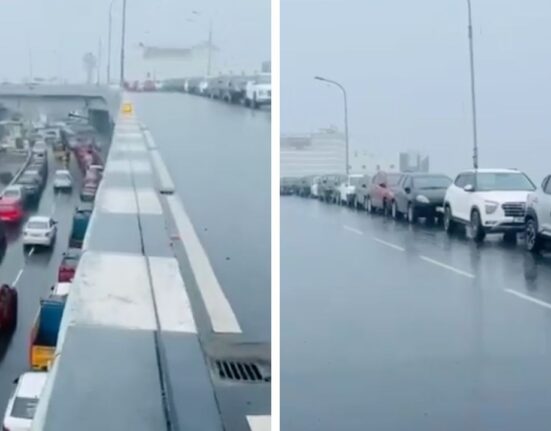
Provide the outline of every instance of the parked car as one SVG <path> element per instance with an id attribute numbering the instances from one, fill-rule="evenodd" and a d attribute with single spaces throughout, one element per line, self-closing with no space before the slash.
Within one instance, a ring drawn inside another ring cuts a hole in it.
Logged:
<path id="1" fill-rule="evenodd" d="M 58 282 L 68 282 L 72 281 L 76 271 L 81 254 L 79 249 L 74 248 L 70 248 L 63 254 L 61 263 L 58 270 Z"/>
<path id="2" fill-rule="evenodd" d="M 284 177 L 280 179 L 280 195 L 290 195 L 294 194 L 294 187 L 293 183 L 295 179 L 290 177 Z"/>
<path id="3" fill-rule="evenodd" d="M 310 189 L 310 196 L 317 199 L 320 197 L 319 192 L 319 186 L 321 179 L 321 177 L 320 176 L 316 176 L 312 179 L 312 183 Z"/>
<path id="4" fill-rule="evenodd" d="M 372 179 L 371 183 L 368 190 L 366 206 L 367 211 L 371 213 L 381 209 L 384 214 L 389 214 L 391 207 L 391 203 L 394 198 L 394 193 L 392 189 L 397 185 L 402 175 L 399 173 L 388 173 L 384 171 L 379 171 Z"/>
<path id="5" fill-rule="evenodd" d="M 96 194 L 98 186 L 98 182 L 94 180 L 90 180 L 90 181 L 85 182 L 83 186 L 81 191 L 80 196 L 81 201 L 86 202 L 93 202 L 95 199 Z"/>
<path id="6" fill-rule="evenodd" d="M 36 245 L 50 247 L 52 246 L 55 240 L 57 232 L 57 222 L 50 217 L 46 216 L 32 216 L 25 225 L 23 231 L 23 246 Z"/>
<path id="7" fill-rule="evenodd" d="M 78 207 L 74 213 L 69 241 L 69 248 L 81 248 L 82 246 L 89 222 L 93 209 L 92 204 L 86 203 Z"/>
<path id="8" fill-rule="evenodd" d="M 54 175 L 53 186 L 54 190 L 71 190 L 73 186 L 73 180 L 71 175 L 68 170 L 57 170 Z"/>
<path id="9" fill-rule="evenodd" d="M 362 207 L 367 210 L 367 202 L 368 192 L 371 184 L 372 178 L 369 174 L 364 174 L 359 178 L 358 183 L 355 189 L 355 202 L 357 207 Z"/>
<path id="10" fill-rule="evenodd" d="M 35 412 L 42 392 L 45 386 L 48 374 L 45 372 L 27 372 L 18 377 L 14 382 L 16 385 L 13 393 L 8 401 L 3 421 L 3 430 L 10 431 L 29 431 L 31 430 Z"/>
<path id="11" fill-rule="evenodd" d="M 472 237 L 475 241 L 482 241 L 488 233 L 504 233 L 506 240 L 515 240 L 517 233 L 525 229 L 526 202 L 529 194 L 537 188 L 527 175 L 517 169 L 480 169 L 476 171 L 470 170 L 460 173 L 448 189 L 445 195 L 444 206 L 444 228 L 450 234 L 458 224 L 470 226 Z"/>
<path id="12" fill-rule="evenodd" d="M 337 203 L 338 186 L 346 180 L 346 176 L 342 174 L 331 174 L 329 175 L 325 175 L 321 177 L 318 187 L 318 193 L 321 200 L 328 202 Z"/>
<path id="13" fill-rule="evenodd" d="M 415 223 L 419 217 L 423 217 L 430 221 L 434 221 L 435 218 L 443 219 L 444 197 L 446 192 L 452 181 L 448 176 L 441 174 L 413 173 L 403 175 L 399 182 L 393 189 L 394 198 L 391 203 L 391 214 L 394 219 L 398 219 L 405 215 L 409 223 Z"/>
<path id="14" fill-rule="evenodd" d="M 361 174 L 352 174 L 344 177 L 344 181 L 339 184 L 337 188 L 336 194 L 336 198 L 339 204 L 351 205 L 356 206 L 356 189 L 359 184 L 360 179 L 364 176 Z"/>
<path id="15" fill-rule="evenodd" d="M 528 195 L 526 205 L 525 228 L 525 246 L 528 251 L 537 252 L 544 247 L 548 246 L 549 240 L 551 240 L 551 175 L 547 175 L 542 182 L 541 188 Z"/>

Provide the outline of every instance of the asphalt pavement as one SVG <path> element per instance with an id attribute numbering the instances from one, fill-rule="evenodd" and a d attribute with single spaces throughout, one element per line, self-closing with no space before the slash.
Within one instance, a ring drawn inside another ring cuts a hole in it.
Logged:
<path id="1" fill-rule="evenodd" d="M 535 258 L 522 250 L 522 240 L 516 245 L 506 244 L 498 236 L 477 246 L 462 233 L 449 238 L 439 226 L 412 226 L 360 211 L 296 197 L 281 197 L 281 428 L 287 430 L 475 430 L 545 430 L 551 420 L 548 402 L 551 394 L 551 259 L 548 255 Z"/>
<path id="2" fill-rule="evenodd" d="M 16 329 L 11 336 L 0 339 L 0 410 L 2 414 L 13 389 L 13 380 L 22 373 L 29 370 L 29 347 L 30 333 L 39 305 L 39 300 L 48 296 L 51 288 L 57 281 L 57 272 L 63 253 L 67 248 L 71 227 L 74 208 L 78 205 L 81 175 L 76 162 L 72 159 L 70 168 L 75 184 L 72 193 L 54 193 L 52 180 L 57 164 L 51 153 L 49 159 L 49 178 L 38 206 L 27 213 L 26 218 L 32 215 L 51 215 L 59 222 L 56 242 L 52 250 L 32 248 L 25 253 L 22 246 L 21 230 L 24 220 L 19 226 L 7 226 L 8 243 L 0 262 L 0 283 L 6 282 L 12 285 L 17 279 L 18 301 L 18 321 Z"/>
<path id="3" fill-rule="evenodd" d="M 270 111 L 256 110 L 186 94 L 150 93 L 136 93 L 132 95 L 137 116 L 149 129 L 174 181 L 176 189 L 210 261 L 215 274 L 241 327 L 240 341 L 246 342 L 269 343 L 270 337 Z M 198 325 L 201 331 L 201 318 Z"/>

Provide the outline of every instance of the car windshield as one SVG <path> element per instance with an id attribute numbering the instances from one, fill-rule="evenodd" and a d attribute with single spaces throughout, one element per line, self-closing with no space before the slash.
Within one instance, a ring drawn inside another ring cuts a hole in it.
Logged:
<path id="1" fill-rule="evenodd" d="M 23 175 L 18 181 L 18 183 L 23 184 L 31 185 L 36 184 L 36 182 L 39 180 L 33 175 Z"/>
<path id="2" fill-rule="evenodd" d="M 432 189 L 446 189 L 451 184 L 452 180 L 448 177 L 442 175 L 440 176 L 425 176 L 415 177 L 413 181 L 414 188 L 423 190 Z"/>
<path id="3" fill-rule="evenodd" d="M 35 229 L 40 230 L 47 229 L 48 227 L 48 222 L 44 221 L 29 221 L 28 225 L 26 226 L 30 229 Z"/>
<path id="4" fill-rule="evenodd" d="M 399 180 L 401 177 L 401 175 L 399 174 L 387 174 L 387 185 L 392 187 L 397 185 Z"/>
<path id="5" fill-rule="evenodd" d="M 38 402 L 38 398 L 32 398 L 16 397 L 11 411 L 11 416 L 16 418 L 29 419 L 33 419 Z"/>
<path id="6" fill-rule="evenodd" d="M 535 185 L 531 181 L 524 173 L 511 173 L 507 172 L 501 173 L 479 173 L 477 174 L 476 187 L 477 191 L 532 191 L 536 189 Z"/>

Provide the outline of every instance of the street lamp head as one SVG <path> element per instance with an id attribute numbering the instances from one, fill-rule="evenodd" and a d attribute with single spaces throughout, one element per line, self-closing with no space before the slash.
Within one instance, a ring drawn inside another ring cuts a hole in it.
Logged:
<path id="1" fill-rule="evenodd" d="M 314 79 L 316 80 L 325 81 L 325 80 L 324 78 L 319 76 L 315 76 Z"/>

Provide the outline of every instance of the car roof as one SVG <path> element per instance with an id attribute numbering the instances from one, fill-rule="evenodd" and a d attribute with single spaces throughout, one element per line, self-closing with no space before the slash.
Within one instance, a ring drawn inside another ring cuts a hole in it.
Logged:
<path id="1" fill-rule="evenodd" d="M 30 398 L 39 398 L 40 395 L 44 387 L 47 378 L 48 372 L 26 372 L 20 376 L 16 394 L 17 397 Z"/>
<path id="2" fill-rule="evenodd" d="M 55 289 L 55 295 L 61 296 L 68 295 L 70 290 L 71 284 L 73 283 L 69 282 L 58 282 Z"/>
<path id="3" fill-rule="evenodd" d="M 523 173 L 517 169 L 509 168 L 485 168 L 483 169 L 477 169 L 476 172 L 481 173 Z M 461 172 L 462 174 L 467 173 L 475 173 L 475 169 L 470 169 Z"/>
<path id="4" fill-rule="evenodd" d="M 47 216 L 32 216 L 29 218 L 29 222 L 33 221 L 34 222 L 49 222 L 51 218 Z"/>

